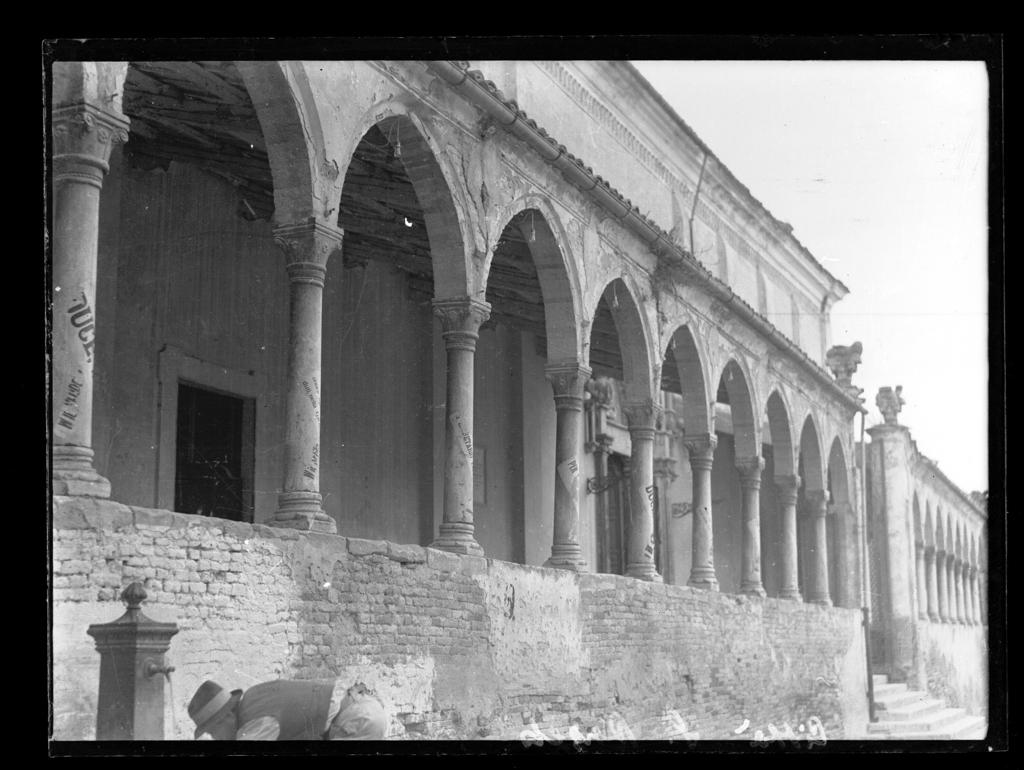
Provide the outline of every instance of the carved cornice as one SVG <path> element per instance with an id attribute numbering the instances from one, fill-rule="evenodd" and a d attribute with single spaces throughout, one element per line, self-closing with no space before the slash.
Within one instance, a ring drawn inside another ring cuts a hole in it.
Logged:
<path id="1" fill-rule="evenodd" d="M 343 235 L 342 229 L 314 220 L 304 222 L 278 226 L 273 229 L 275 244 L 284 252 L 289 277 L 292 282 L 313 284 L 323 287 L 328 260 L 335 252 L 340 252 Z"/>
<path id="2" fill-rule="evenodd" d="M 463 297 L 434 300 L 432 304 L 434 314 L 441 320 L 442 332 L 447 349 L 455 349 L 474 350 L 480 326 L 490 317 L 491 304 L 467 297 Z"/>
<path id="3" fill-rule="evenodd" d="M 55 181 L 74 180 L 81 181 L 99 186 L 103 176 L 109 169 L 108 161 L 114 145 L 128 140 L 129 121 L 124 115 L 107 111 L 85 102 L 54 108 L 52 115 L 52 123 Z"/>

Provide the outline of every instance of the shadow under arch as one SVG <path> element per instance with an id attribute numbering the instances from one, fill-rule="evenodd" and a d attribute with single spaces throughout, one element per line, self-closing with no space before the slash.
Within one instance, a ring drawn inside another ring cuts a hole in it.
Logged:
<path id="1" fill-rule="evenodd" d="M 796 474 L 797 468 L 797 449 L 794 443 L 791 413 L 779 389 L 774 389 L 768 399 L 766 406 L 771 442 L 774 471 L 775 476 L 791 476 Z"/>
<path id="2" fill-rule="evenodd" d="M 564 235 L 550 205 L 538 196 L 531 195 L 518 200 L 504 212 L 507 216 L 497 244 L 487 257 L 483 273 L 488 295 L 504 298 L 515 311 L 540 331 L 545 344 L 546 356 L 549 361 L 581 361 L 579 285 Z M 533 281 L 540 286 L 540 303 L 533 296 Z M 498 303 L 492 302 L 492 315 Z"/>
<path id="3" fill-rule="evenodd" d="M 663 389 L 668 389 L 664 383 L 677 381 L 682 403 L 684 428 L 687 436 L 714 435 L 714 415 L 711 409 L 710 388 L 708 382 L 709 369 L 697 344 L 689 325 L 684 324 L 676 328 L 670 338 L 664 355 L 663 376 Z"/>
<path id="4" fill-rule="evenodd" d="M 601 374 L 621 380 L 624 386 L 623 396 L 626 402 L 639 402 L 656 399 L 658 386 L 653 377 L 653 361 L 645 317 L 636 298 L 638 294 L 627 277 L 623 276 L 610 280 L 603 289 L 593 316 L 588 351 L 588 359 L 596 376 Z"/>
<path id="5" fill-rule="evenodd" d="M 409 208 L 409 200 L 396 199 L 393 208 L 403 217 L 393 224 L 407 227 L 406 219 L 424 228 L 429 245 L 434 297 L 438 299 L 458 298 L 472 295 L 474 282 L 470 256 L 469 225 L 455 203 L 450 176 L 445 168 L 446 161 L 422 121 L 414 113 L 399 113 L 380 119 L 368 128 L 354 154 L 346 173 L 345 187 L 354 174 L 367 170 L 360 164 L 353 170 L 353 164 L 375 156 L 377 161 L 368 181 L 374 184 L 382 183 L 381 175 L 393 177 L 400 175 L 407 179 L 414 191 L 418 220 L 409 219 L 402 207 Z M 344 192 L 339 220 L 344 228 L 346 198 Z M 385 186 L 383 191 L 386 197 L 390 193 Z"/>

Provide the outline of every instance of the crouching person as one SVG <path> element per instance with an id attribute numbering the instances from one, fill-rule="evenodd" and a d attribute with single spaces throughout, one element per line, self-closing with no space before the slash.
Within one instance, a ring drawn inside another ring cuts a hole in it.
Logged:
<path id="1" fill-rule="evenodd" d="M 276 680 L 258 684 L 246 690 L 228 691 L 213 681 L 205 681 L 197 690 L 188 706 L 188 713 L 196 725 L 195 739 L 207 733 L 215 740 L 379 740 L 384 738 L 387 722 L 383 706 L 361 683 L 348 688 L 339 680 Z"/>

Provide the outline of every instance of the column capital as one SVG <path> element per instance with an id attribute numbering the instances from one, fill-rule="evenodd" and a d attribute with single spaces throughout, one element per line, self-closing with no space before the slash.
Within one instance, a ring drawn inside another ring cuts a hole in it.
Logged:
<path id="1" fill-rule="evenodd" d="M 714 451 L 717 445 L 717 436 L 713 434 L 696 434 L 691 436 L 684 435 L 683 442 L 688 451 L 691 467 L 700 470 L 711 470 Z"/>
<path id="2" fill-rule="evenodd" d="M 735 464 L 740 476 L 741 487 L 746 490 L 751 490 L 760 489 L 762 472 L 765 466 L 764 458 L 758 456 L 753 457 L 737 458 Z"/>
<path id="3" fill-rule="evenodd" d="M 829 501 L 829 496 L 827 490 L 822 489 L 820 490 L 809 490 L 805 492 L 808 514 L 813 518 L 827 516 Z"/>
<path id="4" fill-rule="evenodd" d="M 75 180 L 100 186 L 103 176 L 109 169 L 108 161 L 114 144 L 127 142 L 130 122 L 123 114 L 98 107 L 88 102 L 78 102 L 55 108 L 52 114 L 54 181 Z"/>
<path id="5" fill-rule="evenodd" d="M 292 282 L 312 283 L 323 287 L 328 260 L 332 255 L 340 251 L 344 233 L 339 227 L 312 219 L 303 222 L 276 226 L 273 230 L 274 243 L 284 252 L 289 277 Z"/>
<path id="6" fill-rule="evenodd" d="M 489 303 L 467 297 L 436 299 L 432 301 L 433 312 L 440 319 L 442 326 L 442 334 L 448 349 L 458 349 L 474 350 L 480 326 L 489 318 L 491 307 Z"/>
<path id="7" fill-rule="evenodd" d="M 795 475 L 776 475 L 773 479 L 779 494 L 781 505 L 795 505 L 797 501 L 798 492 L 801 482 L 801 476 Z"/>
<path id="8" fill-rule="evenodd" d="M 622 410 L 627 419 L 630 433 L 650 431 L 652 440 L 655 429 L 656 422 L 662 411 L 662 407 L 652 399 L 647 399 L 640 401 L 622 404 Z"/>
<path id="9" fill-rule="evenodd" d="M 548 363 L 545 367 L 545 376 L 553 386 L 556 409 L 566 408 L 581 411 L 583 402 L 583 393 L 584 387 L 591 375 L 591 370 L 574 359 Z"/>

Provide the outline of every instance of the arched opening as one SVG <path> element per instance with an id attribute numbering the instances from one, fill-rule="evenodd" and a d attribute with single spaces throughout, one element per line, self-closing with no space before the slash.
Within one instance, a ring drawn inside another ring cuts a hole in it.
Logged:
<path id="1" fill-rule="evenodd" d="M 576 359 L 578 326 L 574 298 L 565 257 L 549 220 L 538 207 L 522 209 L 506 223 L 490 260 L 485 299 L 491 305 L 490 317 L 481 328 L 475 356 L 475 393 L 474 470 L 477 485 L 474 516 L 478 541 L 489 556 L 541 566 L 552 553 L 555 483 L 556 413 L 551 384 L 545 376 L 546 364 Z"/>
<path id="2" fill-rule="evenodd" d="M 834 603 L 839 606 L 850 607 L 859 606 L 856 553 L 857 549 L 854 535 L 855 527 L 855 515 L 850 494 L 848 466 L 841 441 L 836 436 L 831 445 L 828 464 L 828 489 L 830 504 L 827 519 L 827 542 L 830 592 Z"/>
<path id="3" fill-rule="evenodd" d="M 916 598 L 919 617 L 924 618 L 927 614 L 927 590 L 924 557 L 924 536 L 923 523 L 920 503 L 916 489 L 912 498 L 913 532 L 915 556 L 915 570 L 914 574 Z"/>
<path id="4" fill-rule="evenodd" d="M 652 397 L 650 356 L 641 313 L 633 294 L 625 280 L 616 277 L 605 287 L 593 315 L 589 341 L 589 362 L 592 372 L 592 382 L 588 385 L 591 434 L 603 444 L 588 460 L 585 472 L 593 472 L 594 506 L 583 514 L 591 517 L 589 530 L 594 533 L 593 541 L 583 544 L 593 557 L 588 556 L 596 571 L 624 575 L 627 562 L 628 537 L 633 505 L 630 490 L 632 448 L 625 405 L 646 395 Z"/>
<path id="5" fill-rule="evenodd" d="M 338 520 L 339 533 L 428 545 L 435 536 L 442 509 L 445 370 L 444 347 L 431 305 L 436 293 L 438 265 L 459 272 L 459 262 L 439 257 L 439 241 L 447 252 L 461 239 L 443 176 L 425 138 L 409 118 L 399 115 L 369 127 L 351 154 L 343 184 L 337 225 L 344 230 L 340 264 L 329 266 L 323 300 L 323 378 L 321 484 L 325 510 Z"/>
<path id="6" fill-rule="evenodd" d="M 712 473 L 712 512 L 714 543 L 714 562 L 721 591 L 735 593 L 741 589 L 744 528 L 743 515 L 743 491 L 738 463 L 746 463 L 762 458 L 763 449 L 760 444 L 760 426 L 754 416 L 761 411 L 755 410 L 753 399 L 746 375 L 736 360 L 730 360 L 725 366 L 717 384 L 715 425 L 718 442 L 715 451 Z"/>
<path id="7" fill-rule="evenodd" d="M 663 402 L 665 406 L 664 444 L 658 447 L 665 471 L 659 491 L 657 518 L 659 529 L 658 567 L 666 582 L 680 585 L 688 583 L 692 568 L 693 506 L 693 476 L 687 449 L 683 445 L 683 439 L 714 434 L 707 382 L 707 369 L 690 327 L 680 326 L 671 336 L 663 360 L 661 386 Z"/>
<path id="8" fill-rule="evenodd" d="M 798 524 L 797 529 L 798 551 L 798 583 L 801 595 L 807 600 L 815 594 L 817 578 L 815 573 L 818 545 L 816 541 L 815 524 L 816 507 L 821 494 L 827 494 L 827 477 L 822 455 L 819 434 L 812 415 L 807 415 L 801 431 L 798 467 L 798 474 L 801 478 L 801 485 L 798 497 Z"/>
<path id="9" fill-rule="evenodd" d="M 929 619 L 933 621 L 938 618 L 936 575 L 936 550 L 935 521 L 933 517 L 930 500 L 925 500 L 925 516 L 923 528 L 923 540 L 925 548 L 926 602 L 926 611 Z"/>
<path id="10" fill-rule="evenodd" d="M 273 516 L 279 485 L 282 410 L 278 410 L 287 351 L 287 283 L 271 231 L 275 187 L 265 137 L 246 84 L 234 62 L 130 62 L 121 103 L 131 124 L 127 143 L 113 150 L 102 194 L 98 257 L 97 322 L 95 426 L 94 443 L 98 470 L 112 480 L 113 496 L 121 502 L 246 521 L 263 521 Z M 158 393 L 156 409 L 148 394 Z"/>
<path id="11" fill-rule="evenodd" d="M 790 413 L 780 393 L 777 389 L 771 393 L 766 404 L 765 465 L 761 490 L 761 519 L 762 577 L 766 594 L 772 597 L 779 597 L 782 588 L 784 548 L 783 500 L 788 486 L 787 481 L 797 474 L 797 464 Z"/>

